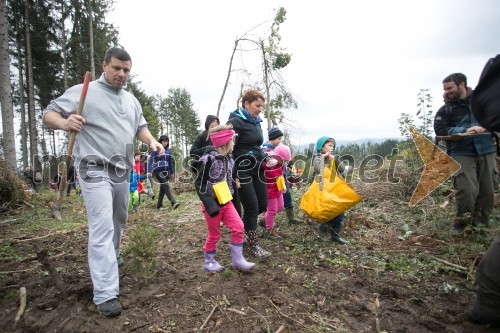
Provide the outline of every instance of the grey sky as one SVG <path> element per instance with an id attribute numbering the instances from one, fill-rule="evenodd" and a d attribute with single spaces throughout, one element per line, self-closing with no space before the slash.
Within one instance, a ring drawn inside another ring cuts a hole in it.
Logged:
<path id="1" fill-rule="evenodd" d="M 253 27 L 273 18 L 273 9 L 283 6 L 287 9 L 287 18 L 280 31 L 283 46 L 292 54 L 292 61 L 283 72 L 283 77 L 299 102 L 299 109 L 286 112 L 296 127 L 290 129 L 292 142 L 301 144 L 314 141 L 320 136 L 329 135 L 341 140 L 353 140 L 368 137 L 390 137 L 399 136 L 397 120 L 402 112 L 414 114 L 417 110 L 417 94 L 420 88 L 430 88 L 435 102 L 433 112 L 442 104 L 442 79 L 450 73 L 460 71 L 468 76 L 470 86 L 474 87 L 486 61 L 499 53 L 500 29 L 500 2 L 492 0 L 467 1 L 463 0 L 383 1 L 297 1 L 257 0 L 249 2 L 233 1 L 189 1 L 179 2 L 152 0 L 117 0 L 114 12 L 107 19 L 119 28 L 121 44 L 131 53 L 133 60 L 133 72 L 147 93 L 167 96 L 168 89 L 174 87 L 185 88 L 190 94 L 203 123 L 207 114 L 214 114 L 221 95 L 234 40 Z M 258 57 L 247 52 L 236 54 L 235 69 L 241 68 L 243 62 L 252 75 L 234 71 L 224 102 L 220 117 L 223 122 L 235 107 L 241 81 L 258 77 Z"/>

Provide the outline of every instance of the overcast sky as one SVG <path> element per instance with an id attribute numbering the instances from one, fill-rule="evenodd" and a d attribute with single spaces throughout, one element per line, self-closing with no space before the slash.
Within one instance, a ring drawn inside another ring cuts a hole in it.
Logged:
<path id="1" fill-rule="evenodd" d="M 286 20 L 281 26 L 282 45 L 292 56 L 291 62 L 282 72 L 285 81 L 299 103 L 298 109 L 285 111 L 294 124 L 291 135 L 292 143 L 299 144 L 316 141 L 319 136 L 328 135 L 340 140 L 353 140 L 365 138 L 400 137 L 397 120 L 402 112 L 416 114 L 417 94 L 420 88 L 429 88 L 434 100 L 433 113 L 442 105 L 442 79 L 450 73 L 462 72 L 468 76 L 469 86 L 474 87 L 487 60 L 500 52 L 500 0 L 430 0 L 408 1 L 393 0 L 339 1 L 291 1 L 265 0 L 243 1 L 204 1 L 116 0 L 115 9 L 106 19 L 118 28 L 120 33 L 120 44 L 130 52 L 133 62 L 132 72 L 148 95 L 159 94 L 166 98 L 169 88 L 186 88 L 203 123 L 207 114 L 215 114 L 223 88 L 235 39 L 257 25 L 274 18 L 274 9 L 283 6 L 287 11 Z M 226 94 L 220 116 L 222 122 L 226 121 L 229 113 L 235 108 L 241 81 L 250 77 L 237 70 L 232 75 L 229 89 Z M 254 52 L 237 53 L 234 69 L 246 67 L 253 78 L 259 74 Z"/>

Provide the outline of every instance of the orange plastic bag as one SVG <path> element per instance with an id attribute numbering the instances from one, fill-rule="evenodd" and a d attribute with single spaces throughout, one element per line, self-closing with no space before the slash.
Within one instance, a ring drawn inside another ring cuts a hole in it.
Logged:
<path id="1" fill-rule="evenodd" d="M 308 215 L 312 218 L 321 223 L 329 221 L 335 217 L 346 211 L 361 201 L 362 197 L 339 175 L 335 173 L 332 180 L 332 172 L 330 168 L 323 168 L 324 172 L 322 182 L 320 176 L 316 177 L 309 189 L 302 197 L 300 204 L 300 208 Z"/>

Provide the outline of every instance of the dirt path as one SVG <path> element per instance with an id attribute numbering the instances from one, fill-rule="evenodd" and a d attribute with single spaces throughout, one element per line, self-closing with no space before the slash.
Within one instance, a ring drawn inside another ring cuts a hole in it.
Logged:
<path id="1" fill-rule="evenodd" d="M 25 228 L 33 220 L 34 211 L 29 215 L 22 213 L 8 217 L 17 221 L 0 223 L 2 244 L 0 266 L 0 332 L 10 332 L 18 309 L 18 289 L 23 286 L 28 290 L 28 304 L 15 332 L 198 332 L 203 325 L 203 332 L 278 332 L 326 332 L 496 332 L 466 320 L 467 309 L 474 299 L 474 268 L 491 239 L 473 236 L 455 240 L 429 231 L 428 225 L 410 225 L 411 232 L 405 231 L 405 211 L 397 210 L 395 203 L 368 201 L 351 213 L 345 236 L 352 241 L 347 247 L 318 241 L 312 224 L 288 226 L 281 214 L 277 224 L 286 237 L 282 240 L 262 240 L 263 246 L 274 254 L 268 261 L 258 262 L 255 272 L 246 274 L 230 269 L 229 234 L 225 231 L 219 244 L 218 261 L 227 266 L 225 272 L 209 274 L 202 270 L 205 227 L 196 197 L 188 193 L 181 197 L 183 204 L 177 211 L 156 212 L 148 202 L 141 209 L 141 213 L 131 216 L 123 243 L 124 250 L 131 245 L 130 234 L 142 219 L 158 231 L 156 258 L 157 274 L 146 284 L 141 273 L 133 269 L 131 256 L 124 255 L 127 264 L 120 270 L 121 295 L 124 311 L 118 318 L 110 319 L 98 315 L 92 302 L 92 288 L 87 265 L 86 246 L 87 233 L 83 206 L 74 210 L 72 222 L 56 230 Z M 36 249 L 48 249 L 51 262 L 55 265 L 69 293 L 65 299 L 47 272 L 43 270 L 36 257 Z M 46 224 L 53 223 L 47 217 L 49 209 L 39 202 L 36 209 L 38 218 Z M 428 214 L 425 223 L 438 224 Z M 78 198 L 72 198 L 72 205 L 78 204 Z M 394 224 L 393 216 L 399 216 L 398 222 Z"/>

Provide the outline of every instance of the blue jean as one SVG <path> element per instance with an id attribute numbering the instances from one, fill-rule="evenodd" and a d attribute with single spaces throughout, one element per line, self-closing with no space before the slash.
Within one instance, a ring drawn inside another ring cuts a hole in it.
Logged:
<path id="1" fill-rule="evenodd" d="M 286 183 L 286 191 L 287 192 L 283 193 L 284 207 L 287 208 L 293 208 L 292 196 L 291 194 L 290 187 L 288 182 L 284 182 Z"/>
<path id="2" fill-rule="evenodd" d="M 338 234 L 341 230 L 343 226 L 344 213 L 341 213 L 341 214 L 335 217 L 331 220 L 327 222 L 321 223 L 318 228 L 325 230 L 330 229 L 334 231 L 334 232 Z"/>

